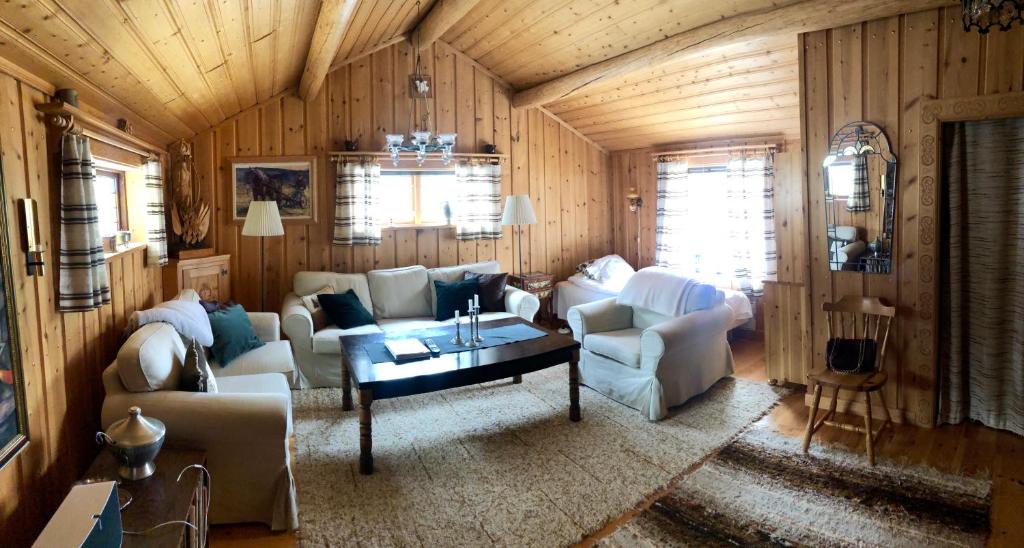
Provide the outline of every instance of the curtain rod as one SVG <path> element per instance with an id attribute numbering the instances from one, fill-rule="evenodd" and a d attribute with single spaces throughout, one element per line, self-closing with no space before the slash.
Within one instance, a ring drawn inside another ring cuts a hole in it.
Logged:
<path id="1" fill-rule="evenodd" d="M 164 153 L 162 148 L 138 137 L 117 129 L 100 119 L 87 113 L 80 109 L 60 101 L 54 101 L 35 105 L 36 110 L 46 115 L 47 123 L 65 132 L 72 131 L 140 156 L 149 158 L 158 157 Z"/>
<path id="2" fill-rule="evenodd" d="M 723 153 L 742 150 L 754 150 L 775 149 L 779 148 L 780 143 L 764 143 L 766 144 L 710 147 L 659 152 L 650 153 L 652 157 L 669 156 L 691 156 L 706 155 L 710 153 Z"/>

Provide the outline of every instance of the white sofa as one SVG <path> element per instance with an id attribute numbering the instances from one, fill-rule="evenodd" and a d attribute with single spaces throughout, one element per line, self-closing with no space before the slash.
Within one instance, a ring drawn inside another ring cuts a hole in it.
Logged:
<path id="1" fill-rule="evenodd" d="M 163 421 L 167 428 L 165 445 L 202 449 L 207 454 L 207 467 L 212 477 L 212 492 L 209 519 L 213 524 L 252 522 L 266 523 L 273 531 L 298 528 L 297 510 L 288 446 L 292 431 L 290 379 L 294 377 L 294 365 L 287 342 L 281 342 L 276 313 L 249 313 L 250 320 L 265 345 L 237 358 L 225 368 L 211 362 L 217 386 L 217 393 L 199 393 L 176 390 L 186 350 L 180 336 L 170 324 L 156 323 L 145 325 L 130 336 L 119 352 L 118 357 L 103 373 L 105 395 L 101 417 L 103 428 L 127 416 L 129 407 L 139 406 L 144 414 Z"/>
<path id="2" fill-rule="evenodd" d="M 462 280 L 464 272 L 501 273 L 497 260 L 463 265 L 430 269 L 420 266 L 371 271 L 365 274 L 342 274 L 330 272 L 298 272 L 293 279 L 293 291 L 285 297 L 281 313 L 283 330 L 290 341 L 298 369 L 296 373 L 301 388 L 341 386 L 341 354 L 339 336 L 421 329 L 452 323 L 435 321 L 436 305 L 433 280 L 449 281 Z M 315 332 L 311 313 L 302 303 L 301 297 L 314 294 L 326 286 L 331 286 L 337 294 L 352 289 L 366 309 L 372 313 L 376 323 L 349 329 L 340 329 L 332 324 Z M 517 316 L 531 321 L 541 306 L 537 297 L 524 291 L 508 286 L 505 293 L 505 311 L 481 314 L 481 322 Z"/>
<path id="3" fill-rule="evenodd" d="M 733 323 L 733 310 L 720 299 L 712 308 L 696 311 L 677 317 L 666 316 L 653 311 L 618 304 L 616 297 L 572 307 L 568 312 L 568 321 L 575 339 L 581 343 L 580 362 L 581 382 L 612 399 L 638 410 L 648 420 L 658 420 L 666 416 L 668 408 L 683 403 L 692 397 L 705 391 L 720 379 L 733 373 L 734 363 L 726 335 Z"/>

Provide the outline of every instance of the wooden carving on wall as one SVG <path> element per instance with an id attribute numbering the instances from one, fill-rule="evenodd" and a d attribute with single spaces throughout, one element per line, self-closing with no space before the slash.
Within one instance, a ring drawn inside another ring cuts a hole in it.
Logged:
<path id="1" fill-rule="evenodd" d="M 172 180 L 172 230 L 180 239 L 184 248 L 193 249 L 202 247 L 210 225 L 210 206 L 199 194 L 198 186 L 193 183 L 192 172 L 193 165 L 191 144 L 183 140 L 173 145 L 171 174 Z"/>
<path id="2" fill-rule="evenodd" d="M 946 122 L 974 121 L 1018 117 L 1024 116 L 1024 93 L 1015 92 L 974 97 L 931 99 L 923 101 L 920 120 L 921 144 L 919 153 L 920 171 L 919 213 L 920 217 L 917 244 L 919 256 L 919 267 L 917 279 L 910 278 L 905 283 L 910 294 L 917 294 L 916 311 L 904 319 L 916 335 L 918 351 L 916 356 L 910 356 L 912 373 L 934 380 L 938 374 L 938 347 L 939 315 L 936 309 L 939 302 L 939 273 L 941 252 L 938 218 L 942 215 L 939 207 L 941 187 L 942 124 Z M 934 421 L 936 406 L 936 392 L 918 390 L 908 404 L 916 409 L 919 417 L 928 416 Z"/>

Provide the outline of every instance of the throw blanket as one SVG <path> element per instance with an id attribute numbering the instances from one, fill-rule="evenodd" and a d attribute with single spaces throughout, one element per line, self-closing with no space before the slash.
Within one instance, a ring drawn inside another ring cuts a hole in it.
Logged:
<path id="1" fill-rule="evenodd" d="M 211 326 L 207 312 L 201 304 L 184 300 L 171 300 L 157 305 L 151 309 L 134 312 L 129 321 L 128 329 L 131 331 L 149 323 L 161 322 L 170 324 L 183 336 L 187 339 L 195 339 L 202 347 L 209 347 L 213 345 L 214 340 Z"/>
<path id="2" fill-rule="evenodd" d="M 665 316 L 678 317 L 694 311 L 712 308 L 718 299 L 718 292 L 715 287 L 686 277 L 663 267 L 648 267 L 641 270 L 631 277 L 617 298 L 618 304 L 652 311 Z"/>

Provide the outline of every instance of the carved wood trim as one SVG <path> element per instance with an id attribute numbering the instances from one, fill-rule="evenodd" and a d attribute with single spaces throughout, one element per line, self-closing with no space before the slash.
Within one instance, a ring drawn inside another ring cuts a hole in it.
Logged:
<path id="1" fill-rule="evenodd" d="M 907 290 L 919 295 L 918 308 L 904 323 L 910 325 L 917 338 L 918 355 L 907 356 L 911 362 L 911 371 L 936 379 L 935 388 L 929 391 L 919 391 L 916 402 L 907 402 L 920 411 L 931 409 L 932 422 L 937 413 L 938 345 L 939 314 L 936 309 L 938 305 L 940 252 L 939 239 L 939 228 L 942 142 L 942 123 L 949 122 L 987 120 L 1024 116 L 1024 93 L 1005 93 L 983 96 L 936 99 L 927 99 L 922 102 L 920 128 L 919 174 L 920 178 L 918 247 L 919 259 L 918 279 L 912 282 L 917 286 Z"/>

